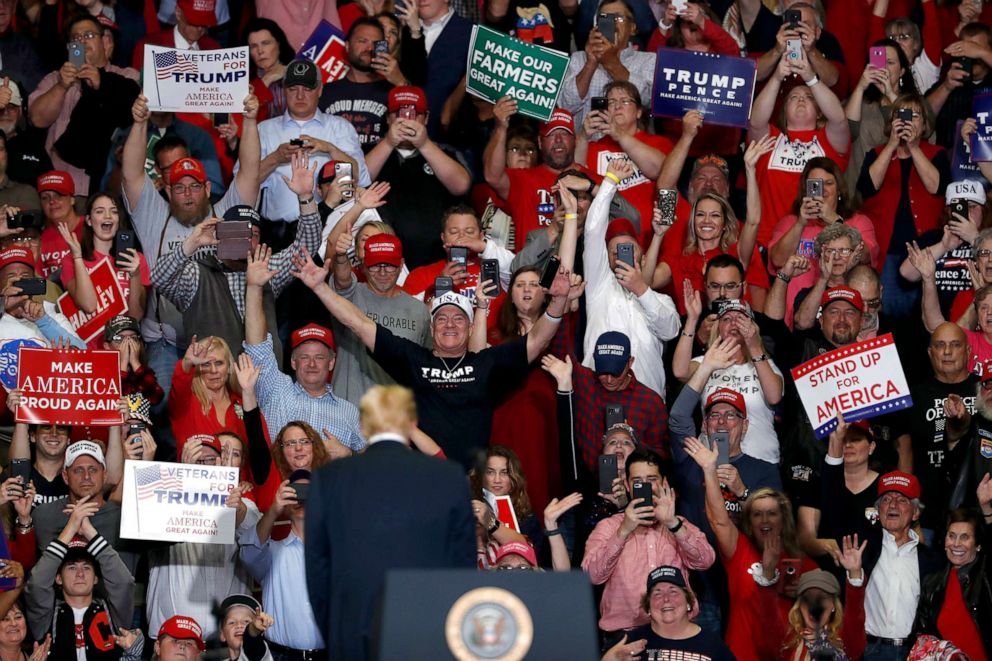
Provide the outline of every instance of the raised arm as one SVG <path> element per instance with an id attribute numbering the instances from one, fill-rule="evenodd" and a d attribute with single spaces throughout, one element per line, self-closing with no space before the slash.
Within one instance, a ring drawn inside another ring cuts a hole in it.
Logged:
<path id="1" fill-rule="evenodd" d="M 458 196 L 467 194 L 471 187 L 472 181 L 471 175 L 463 165 L 443 151 L 437 144 L 428 137 L 426 126 L 417 122 L 410 122 L 412 135 L 411 142 L 418 149 L 434 172 L 437 178 L 452 195 Z"/>
<path id="2" fill-rule="evenodd" d="M 920 275 L 922 282 L 922 315 L 924 326 L 929 333 L 933 333 L 938 326 L 946 321 L 940 306 L 935 277 L 936 261 L 931 248 L 920 249 L 915 241 L 907 244 L 908 260 Z"/>
<path id="3" fill-rule="evenodd" d="M 682 132 L 680 137 L 665 159 L 658 177 L 657 184 L 658 189 L 675 189 L 687 159 L 693 141 L 703 124 L 703 116 L 699 111 L 691 110 L 686 112 L 682 119 Z"/>
<path id="4" fill-rule="evenodd" d="M 258 99 L 251 91 L 244 101 L 244 108 L 242 132 L 238 153 L 239 161 L 239 168 L 234 177 L 234 183 L 237 188 L 239 195 L 245 204 L 252 206 L 256 205 L 259 189 L 261 170 L 261 146 L 257 123 L 257 117 L 259 106 Z"/>
<path id="5" fill-rule="evenodd" d="M 764 87 L 752 104 L 747 136 L 747 140 L 759 140 L 769 134 L 769 124 L 776 106 L 783 79 L 792 73 L 784 59 L 780 59 L 774 72 L 768 79 Z M 760 59 L 759 61 L 759 73 L 760 71 Z"/>
<path id="6" fill-rule="evenodd" d="M 132 115 L 133 123 L 124 144 L 121 165 L 122 187 L 130 208 L 134 209 L 138 203 L 144 186 L 145 172 L 144 167 L 147 151 L 147 136 L 148 122 L 150 115 L 147 98 L 143 95 L 139 95 L 132 106 Z"/>
<path id="7" fill-rule="evenodd" d="M 845 154 L 849 151 L 851 138 L 850 129 L 844 107 L 829 86 L 830 83 L 821 77 L 814 68 L 811 60 L 807 58 L 805 51 L 801 51 L 799 60 L 792 65 L 792 71 L 798 74 L 803 81 L 809 86 L 819 109 L 826 120 L 826 125 L 825 129 L 827 138 L 834 150 L 841 154 Z"/>
<path id="8" fill-rule="evenodd" d="M 737 545 L 739 532 L 727 512 L 717 473 L 718 450 L 715 445 L 710 449 L 705 446 L 696 438 L 688 436 L 685 440 L 685 449 L 688 455 L 693 458 L 702 469 L 704 477 L 706 515 L 716 538 L 721 557 L 726 559 L 733 556 Z"/>
<path id="9" fill-rule="evenodd" d="M 492 134 L 485 149 L 483 159 L 485 180 L 501 198 L 505 199 L 509 196 L 510 181 L 506 171 L 506 142 L 509 119 L 517 110 L 517 105 L 515 100 L 509 97 L 501 97 L 494 106 L 495 124 Z"/>
<path id="10" fill-rule="evenodd" d="M 756 172 L 756 165 L 761 156 L 771 151 L 777 140 L 769 134 L 759 140 L 750 142 L 744 154 L 744 161 L 747 187 L 746 219 L 738 240 L 738 256 L 743 266 L 747 269 L 756 244 L 761 218 L 761 209 L 760 192 Z"/>
<path id="11" fill-rule="evenodd" d="M 562 317 L 565 313 L 569 291 L 572 287 L 570 272 L 560 268 L 548 292 L 553 297 L 545 312 L 538 320 L 527 335 L 527 356 L 529 362 L 533 362 L 545 349 L 558 329 Z M 573 286 L 581 286 L 581 283 Z"/>
<path id="12" fill-rule="evenodd" d="M 310 288 L 334 317 L 356 335 L 369 350 L 374 350 L 377 325 L 363 311 L 346 299 L 334 292 L 327 282 L 329 265 L 325 263 L 324 267 L 318 267 L 313 261 L 308 251 L 304 251 L 294 259 L 294 268 L 293 275 L 299 279 Z"/>

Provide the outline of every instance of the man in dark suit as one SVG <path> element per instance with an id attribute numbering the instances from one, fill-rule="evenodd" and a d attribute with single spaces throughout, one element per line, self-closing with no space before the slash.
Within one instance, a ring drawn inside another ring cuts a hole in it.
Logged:
<path id="1" fill-rule="evenodd" d="M 360 401 L 361 427 L 370 445 L 363 454 L 332 462 L 315 473 L 310 489 L 305 535 L 306 570 L 310 601 L 331 659 L 367 659 L 376 633 L 372 629 L 387 570 L 395 568 L 475 568 L 475 523 L 472 514 L 467 479 L 457 464 L 411 451 L 407 446 L 417 418 L 412 391 L 400 386 L 373 386 Z"/>
<path id="2" fill-rule="evenodd" d="M 216 25 L 215 5 L 217 0 L 178 0 L 176 8 L 177 26 L 147 36 L 139 41 L 134 50 L 132 60 L 132 67 L 142 72 L 145 44 L 188 50 L 210 50 L 222 48 L 219 43 L 207 35 L 208 29 Z"/>

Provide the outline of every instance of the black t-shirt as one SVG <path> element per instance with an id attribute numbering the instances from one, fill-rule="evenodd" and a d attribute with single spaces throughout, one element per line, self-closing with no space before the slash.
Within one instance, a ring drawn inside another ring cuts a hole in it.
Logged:
<path id="1" fill-rule="evenodd" d="M 878 524 L 878 513 L 875 503 L 877 499 L 879 475 L 866 487 L 858 493 L 850 492 L 844 481 L 844 465 L 831 465 L 824 462 L 817 484 L 801 497 L 801 504 L 819 510 L 821 514 L 817 537 L 825 539 L 834 539 L 841 547 L 843 536 L 857 534 L 860 540 L 872 539 L 872 531 Z"/>
<path id="2" fill-rule="evenodd" d="M 318 105 L 325 112 L 344 118 L 352 124 L 358 134 L 362 149 L 367 152 L 385 136 L 388 130 L 386 119 L 388 108 L 388 95 L 393 86 L 384 80 L 368 83 L 353 82 L 345 78 L 326 85 L 323 90 Z"/>
<path id="3" fill-rule="evenodd" d="M 955 298 L 959 292 L 971 290 L 973 285 L 966 265 L 973 259 L 974 250 L 972 244 L 962 243 L 961 245 L 940 255 L 936 260 L 935 281 L 937 288 L 940 307 L 944 318 L 950 318 L 950 314 Z M 924 232 L 918 240 L 919 247 L 928 247 L 935 246 L 938 251 L 943 233 L 943 229 Z"/>
<path id="4" fill-rule="evenodd" d="M 723 642 L 719 637 L 710 635 L 701 630 L 695 635 L 689 638 L 677 640 L 669 639 L 660 636 L 653 631 L 650 624 L 645 624 L 630 631 L 627 636 L 628 642 L 647 640 L 647 645 L 644 652 L 638 657 L 639 661 L 736 661 L 736 657 Z"/>
<path id="5" fill-rule="evenodd" d="M 394 228 L 402 243 L 406 266 L 411 270 L 423 265 L 435 262 L 446 257 L 440 238 L 443 214 L 450 207 L 464 201 L 464 197 L 452 195 L 439 180 L 425 158 L 418 151 L 406 158 L 395 150 L 382 167 L 378 180 L 390 182 L 390 190 L 385 199 L 386 204 L 378 209 L 380 216 Z M 457 154 L 442 145 L 446 154 L 458 160 Z"/>
<path id="6" fill-rule="evenodd" d="M 950 471 L 947 442 L 944 437 L 945 425 L 943 402 L 950 394 L 960 395 L 970 413 L 975 416 L 976 387 L 979 378 L 972 374 L 962 382 L 955 384 L 944 383 L 933 379 L 915 385 L 910 389 L 914 406 L 904 411 L 904 419 L 911 438 L 913 454 L 913 472 L 920 479 L 923 507 L 920 524 L 925 528 L 937 529 L 942 526 L 954 482 L 957 477 L 957 470 Z M 959 442 L 967 444 L 967 435 Z"/>
<path id="7" fill-rule="evenodd" d="M 36 494 L 34 500 L 34 507 L 57 500 L 69 494 L 69 490 L 62 476 L 61 472 L 57 474 L 54 480 L 48 481 L 32 464 L 31 479 L 36 490 Z"/>
<path id="8" fill-rule="evenodd" d="M 414 390 L 420 428 L 440 445 L 449 459 L 459 462 L 467 469 L 475 465 L 476 453 L 488 446 L 494 405 L 505 392 L 519 385 L 529 370 L 525 336 L 486 349 L 478 353 L 468 352 L 461 358 L 441 358 L 416 343 L 397 337 L 381 326 L 377 326 L 373 357 L 397 382 Z"/>

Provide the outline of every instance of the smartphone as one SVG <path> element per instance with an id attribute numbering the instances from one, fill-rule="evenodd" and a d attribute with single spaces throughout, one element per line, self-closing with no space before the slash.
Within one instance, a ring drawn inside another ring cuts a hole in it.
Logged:
<path id="1" fill-rule="evenodd" d="M 434 296 L 437 297 L 453 290 L 453 282 L 452 278 L 445 276 L 439 276 L 435 278 L 434 291 Z"/>
<path id="2" fill-rule="evenodd" d="M 31 464 L 30 459 L 22 458 L 20 459 L 12 459 L 10 463 L 10 473 L 11 477 L 21 477 L 19 486 L 22 495 L 26 489 L 31 477 Z"/>
<path id="3" fill-rule="evenodd" d="M 617 245 L 617 261 L 626 263 L 633 268 L 634 266 L 634 243 L 621 243 Z"/>
<path id="4" fill-rule="evenodd" d="M 120 230 L 117 234 L 114 245 L 113 251 L 115 262 L 119 263 L 120 258 L 128 250 L 136 249 L 136 244 L 134 232 L 130 230 Z"/>
<path id="5" fill-rule="evenodd" d="M 688 0 L 672 0 L 672 4 L 676 11 L 676 14 L 680 16 L 684 14 L 687 8 Z"/>
<path id="6" fill-rule="evenodd" d="M 13 229 L 21 228 L 26 229 L 43 229 L 45 221 L 42 211 L 33 210 L 19 211 L 7 220 L 8 228 Z"/>
<path id="7" fill-rule="evenodd" d="M 610 14 L 599 14 L 597 24 L 597 28 L 604 38 L 612 44 L 616 43 L 616 15 Z"/>
<path id="8" fill-rule="evenodd" d="M 611 494 L 613 489 L 613 482 L 618 476 L 618 457 L 614 454 L 600 455 L 598 464 L 599 472 L 599 492 L 605 494 Z"/>
<path id="9" fill-rule="evenodd" d="M 68 47 L 69 62 L 78 68 L 83 66 L 85 63 L 85 52 L 83 44 L 79 43 L 71 43 Z"/>
<path id="10" fill-rule="evenodd" d="M 825 180 L 817 178 L 811 178 L 806 180 L 806 197 L 815 198 L 822 198 L 824 190 L 823 188 Z"/>
<path id="11" fill-rule="evenodd" d="M 298 139 L 291 139 L 289 142 L 290 145 L 294 147 L 303 147 L 305 146 L 305 142 L 301 139 L 297 138 Z"/>
<path id="12" fill-rule="evenodd" d="M 129 438 L 140 435 L 147 427 L 146 423 L 138 421 L 140 422 L 130 423 L 127 435 L 128 439 Z M 137 440 L 131 442 L 141 442 L 140 439 L 135 439 Z"/>
<path id="13" fill-rule="evenodd" d="M 880 69 L 886 69 L 887 65 L 887 56 L 886 47 L 883 46 L 879 47 L 871 47 L 869 51 L 869 64 L 873 67 Z"/>
<path id="14" fill-rule="evenodd" d="M 960 56 L 953 59 L 953 61 L 958 63 L 961 67 L 967 74 L 965 80 L 971 80 L 972 71 L 973 69 L 974 60 L 972 57 Z"/>
<path id="15" fill-rule="evenodd" d="M 657 202 L 661 217 L 661 222 L 663 225 L 670 226 L 674 224 L 678 192 L 674 189 L 659 189 L 657 195 Z"/>
<path id="16" fill-rule="evenodd" d="M 388 55 L 389 51 L 389 46 L 387 40 L 375 40 L 373 46 L 373 56 L 380 55 Z"/>
<path id="17" fill-rule="evenodd" d="M 718 456 L 717 465 L 730 464 L 729 451 L 729 433 L 724 431 L 716 431 L 709 435 L 710 440 L 712 444 L 715 444 L 718 450 Z"/>
<path id="18" fill-rule="evenodd" d="M 638 507 L 653 506 L 653 494 L 651 484 L 646 482 L 637 481 L 632 484 L 632 494 L 631 499 L 641 498 L 645 499 Z"/>
<path id="19" fill-rule="evenodd" d="M 606 112 L 608 109 L 608 99 L 605 97 L 598 96 L 591 99 L 591 111 L 597 111 Z"/>
<path id="20" fill-rule="evenodd" d="M 230 122 L 229 113 L 213 113 L 213 127 L 219 127 Z"/>
<path id="21" fill-rule="evenodd" d="M 799 61 L 802 56 L 802 43 L 800 39 L 788 39 L 786 43 L 786 58 L 790 61 Z"/>
<path id="22" fill-rule="evenodd" d="M 550 289 L 560 268 L 561 263 L 559 257 L 555 256 L 551 256 L 544 267 L 540 281 L 540 286 L 545 289 Z"/>
<path id="23" fill-rule="evenodd" d="M 796 9 L 789 9 L 784 12 L 783 20 L 784 24 L 791 28 L 796 28 L 802 22 L 802 15 L 800 10 Z"/>
<path id="24" fill-rule="evenodd" d="M 407 105 L 399 108 L 397 112 L 397 117 L 401 119 L 416 120 L 417 114 L 415 106 L 411 105 Z"/>
<path id="25" fill-rule="evenodd" d="M 782 558 L 780 561 L 781 569 L 780 592 L 783 593 L 794 591 L 798 586 L 799 579 L 801 574 L 802 560 L 793 558 Z"/>
<path id="26" fill-rule="evenodd" d="M 608 404 L 605 409 L 605 428 L 608 429 L 616 424 L 625 423 L 625 412 L 622 406 L 618 404 Z"/>
<path id="27" fill-rule="evenodd" d="M 968 218 L 968 204 L 966 201 L 954 200 L 951 206 L 951 213 L 957 214 L 966 219 Z"/>
<path id="28" fill-rule="evenodd" d="M 898 120 L 905 122 L 911 122 L 913 118 L 913 110 L 910 108 L 899 108 L 897 112 L 896 116 Z"/>
<path id="29" fill-rule="evenodd" d="M 305 482 L 296 482 L 289 485 L 294 491 L 296 496 L 295 498 L 298 504 L 304 504 L 307 500 L 310 484 Z"/>
<path id="30" fill-rule="evenodd" d="M 395 0 L 394 5 L 394 9 L 393 14 L 397 17 L 402 19 L 402 14 L 406 9 L 406 3 L 402 0 Z"/>
<path id="31" fill-rule="evenodd" d="M 499 262 L 495 259 L 484 259 L 481 264 L 480 273 L 480 281 L 492 281 L 493 285 L 485 290 L 486 295 L 492 297 L 497 296 L 500 290 L 499 269 Z"/>
<path id="32" fill-rule="evenodd" d="M 217 258 L 223 260 L 246 260 L 251 250 L 251 223 L 247 221 L 224 221 L 217 224 L 215 228 L 215 234 L 218 241 L 217 248 Z"/>
<path id="33" fill-rule="evenodd" d="M 342 192 L 342 197 L 346 199 L 351 199 L 353 196 L 353 169 L 351 163 L 335 163 L 334 171 L 335 173 L 335 178 L 342 176 L 351 181 L 351 188 L 344 188 Z"/>
<path id="34" fill-rule="evenodd" d="M 43 278 L 34 277 L 36 278 L 27 278 L 16 281 L 13 285 L 21 289 L 21 295 L 35 296 L 36 295 L 44 295 L 47 290 L 47 281 Z"/>

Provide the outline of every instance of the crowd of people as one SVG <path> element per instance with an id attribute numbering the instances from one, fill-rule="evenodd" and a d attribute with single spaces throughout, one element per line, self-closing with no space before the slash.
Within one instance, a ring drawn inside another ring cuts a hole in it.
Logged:
<path id="1" fill-rule="evenodd" d="M 992 75 L 992 5 L 976 0 L 484 0 L 0 0 L 0 371 L 4 470 L 0 487 L 0 661 L 375 659 L 384 582 L 391 568 L 585 573 L 598 608 L 598 655 L 607 660 L 992 659 L 992 162 L 971 161 L 971 139 L 987 134 Z M 137 541 L 121 533 L 126 460 L 237 468 L 239 480 L 224 502 L 237 513 L 231 543 Z M 20 346 L 118 352 L 121 425 L 16 423 Z M 839 414 L 827 439 L 816 437 L 791 371 L 828 352 L 889 334 L 913 404 L 866 419 Z M 562 52 L 569 59 L 557 106 L 545 122 L 523 115 L 511 95 L 491 103 L 466 93 L 468 50 L 476 24 Z M 232 113 L 167 112 L 151 107 L 141 88 L 146 45 L 198 50 L 247 46 L 250 89 Z M 756 88 L 746 127 L 718 126 L 697 109 L 678 117 L 652 117 L 656 65 L 677 49 L 754 60 Z M 297 53 L 322 20 L 343 33 L 347 73 L 327 83 L 322 67 Z M 118 311 L 93 335 L 81 323 L 108 310 L 106 266 L 116 279 Z"/>

